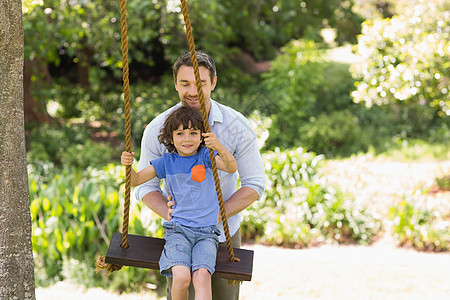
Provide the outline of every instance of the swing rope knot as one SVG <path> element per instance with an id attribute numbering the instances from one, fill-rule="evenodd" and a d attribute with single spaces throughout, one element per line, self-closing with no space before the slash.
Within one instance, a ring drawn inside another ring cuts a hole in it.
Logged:
<path id="1" fill-rule="evenodd" d="M 95 270 L 97 273 L 102 271 L 104 276 L 109 276 L 112 272 L 120 270 L 123 267 L 120 265 L 106 263 L 105 258 L 105 256 L 98 256 L 95 264 L 96 268 Z"/>

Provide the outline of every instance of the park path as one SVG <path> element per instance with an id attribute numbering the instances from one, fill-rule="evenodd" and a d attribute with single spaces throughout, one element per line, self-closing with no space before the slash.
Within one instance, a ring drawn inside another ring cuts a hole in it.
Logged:
<path id="1" fill-rule="evenodd" d="M 372 246 L 324 246 L 316 248 L 302 250 L 286 249 L 256 245 L 251 247 L 255 252 L 254 274 L 251 282 L 242 284 L 241 295 L 241 300 L 288 299 L 377 299 L 383 300 L 390 299 L 450 299 L 450 257 L 448 253 L 443 254 L 423 253 L 412 250 L 395 248 L 382 241 Z"/>
<path id="2" fill-rule="evenodd" d="M 241 287 L 241 300 L 308 299 L 328 299 L 332 300 L 369 299 L 391 300 L 412 299 L 450 299 L 450 253 L 424 253 L 409 249 L 393 248 L 390 243 L 384 243 L 382 240 L 371 246 L 342 246 L 330 245 L 308 249 L 289 249 L 259 245 L 244 245 L 244 248 L 255 250 L 253 277 L 251 282 L 244 282 Z M 37 300 L 98 300 L 102 299 L 123 300 L 159 299 L 152 292 L 146 293 L 122 295 L 114 294 L 98 288 L 85 290 L 67 282 L 61 282 L 49 288 L 37 288 Z"/>

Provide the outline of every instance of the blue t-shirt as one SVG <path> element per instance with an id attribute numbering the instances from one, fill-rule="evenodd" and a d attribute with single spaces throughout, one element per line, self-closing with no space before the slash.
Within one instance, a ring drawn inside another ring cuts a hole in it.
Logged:
<path id="1" fill-rule="evenodd" d="M 194 155 L 190 156 L 181 156 L 176 153 L 166 153 L 161 157 L 150 162 L 154 167 L 158 178 L 165 178 L 167 184 L 175 202 L 174 211 L 171 216 L 171 222 L 176 222 L 182 225 L 192 227 L 199 227 L 216 225 L 219 209 L 218 201 L 208 148 L 203 148 Z"/>

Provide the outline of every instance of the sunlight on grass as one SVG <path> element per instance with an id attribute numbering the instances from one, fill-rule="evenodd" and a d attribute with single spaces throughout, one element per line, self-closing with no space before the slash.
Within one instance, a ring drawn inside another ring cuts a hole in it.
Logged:
<path id="1" fill-rule="evenodd" d="M 418 140 L 414 140 L 410 141 L 402 140 L 397 141 L 397 145 L 377 156 L 389 158 L 399 161 L 416 161 L 439 160 L 450 160 L 450 148 L 448 144 L 442 143 L 431 144 L 423 141 Z"/>

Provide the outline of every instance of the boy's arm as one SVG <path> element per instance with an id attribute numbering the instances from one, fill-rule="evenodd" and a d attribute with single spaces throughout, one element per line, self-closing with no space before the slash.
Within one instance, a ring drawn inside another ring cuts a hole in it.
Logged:
<path id="1" fill-rule="evenodd" d="M 141 184 L 146 182 L 151 179 L 152 179 L 157 176 L 156 172 L 153 166 L 153 165 L 150 164 L 149 166 L 145 168 L 138 172 L 135 171 L 133 167 L 131 167 L 131 186 L 134 187 Z M 121 161 L 123 165 L 127 166 L 131 166 L 134 160 L 133 157 L 135 153 L 133 151 L 132 153 L 124 151 L 123 153 L 122 151 Z"/>
<path id="2" fill-rule="evenodd" d="M 132 183 L 131 184 L 132 186 L 136 186 L 146 182 L 152 179 L 157 176 L 157 174 L 153 165 L 149 165 L 149 166 L 136 173 L 133 168 L 132 173 L 132 180 L 131 178 Z M 134 185 L 133 184 L 133 173 L 135 173 Z"/>
<path id="3" fill-rule="evenodd" d="M 207 147 L 212 149 L 216 151 L 220 155 L 215 156 L 217 168 L 228 173 L 232 173 L 236 172 L 237 168 L 237 163 L 234 157 L 218 140 L 215 134 L 211 132 L 207 133 L 202 133 L 205 138 L 205 143 Z"/>

